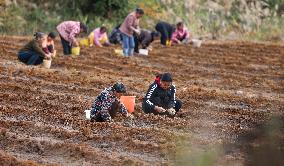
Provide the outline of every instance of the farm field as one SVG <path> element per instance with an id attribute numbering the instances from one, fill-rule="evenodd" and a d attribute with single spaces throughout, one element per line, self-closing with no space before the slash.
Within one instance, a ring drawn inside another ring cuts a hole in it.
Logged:
<path id="1" fill-rule="evenodd" d="M 0 41 L 0 165 L 131 165 L 190 165 L 214 163 L 220 165 L 228 165 L 267 164 L 262 160 L 265 156 L 271 159 L 269 165 L 276 165 L 283 161 L 284 143 L 284 44 L 266 43 L 257 43 L 237 41 L 207 41 L 199 48 L 193 48 L 189 46 L 177 46 L 165 48 L 156 43 L 150 56 L 141 56 L 126 58 L 114 54 L 114 46 L 106 48 L 83 48 L 80 58 L 72 58 L 63 56 L 60 41 L 56 43 L 59 54 L 53 61 L 51 69 L 27 66 L 19 62 L 17 58 L 17 52 L 30 38 L 24 37 L 1 36 Z M 127 94 L 136 96 L 136 105 L 133 119 L 116 118 L 114 123 L 93 123 L 85 119 L 84 110 L 89 109 L 94 99 L 104 89 L 117 81 L 122 81 L 127 87 Z M 144 114 L 142 110 L 142 100 L 150 84 L 154 81 L 155 75 L 164 72 L 172 72 L 177 90 L 177 98 L 183 102 L 182 112 L 174 118 Z"/>

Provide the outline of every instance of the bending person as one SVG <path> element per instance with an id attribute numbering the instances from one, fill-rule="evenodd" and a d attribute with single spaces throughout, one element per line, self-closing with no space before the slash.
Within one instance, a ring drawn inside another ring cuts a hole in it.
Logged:
<path id="1" fill-rule="evenodd" d="M 139 53 L 139 45 L 143 46 L 142 47 L 142 49 L 148 49 L 148 48 L 152 42 L 158 38 L 159 36 L 160 38 L 160 36 L 159 32 L 146 30 L 147 29 L 143 29 L 139 32 L 142 32 L 138 35 L 134 35 L 135 46 L 134 51 L 135 53 Z"/>
<path id="2" fill-rule="evenodd" d="M 110 43 L 115 44 L 122 44 L 122 39 L 120 29 L 119 31 L 120 25 L 119 25 L 115 27 L 112 31 L 109 36 L 109 39 Z"/>
<path id="3" fill-rule="evenodd" d="M 155 28 L 159 33 L 160 31 L 161 36 L 160 41 L 161 44 L 166 46 L 167 45 L 171 45 L 167 43 L 170 43 L 173 33 L 175 30 L 175 25 L 170 24 L 166 22 L 158 22 L 155 27 Z"/>
<path id="4" fill-rule="evenodd" d="M 77 47 L 79 46 L 79 42 L 77 41 L 76 36 L 83 32 L 86 33 L 87 33 L 87 26 L 84 24 L 80 22 L 74 21 L 64 21 L 57 26 L 57 30 L 61 39 L 63 50 L 64 55 L 70 55 L 72 47 Z"/>

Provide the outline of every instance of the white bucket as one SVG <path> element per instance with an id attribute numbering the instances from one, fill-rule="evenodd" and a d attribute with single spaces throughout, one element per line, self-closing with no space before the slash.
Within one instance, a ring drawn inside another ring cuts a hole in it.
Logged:
<path id="1" fill-rule="evenodd" d="M 91 110 L 85 110 L 86 118 L 86 119 L 90 120 L 92 118 L 90 116 Z"/>
<path id="2" fill-rule="evenodd" d="M 139 49 L 139 54 L 144 55 L 148 55 L 149 51 L 146 49 Z"/>
<path id="3" fill-rule="evenodd" d="M 57 51 L 55 49 L 52 55 L 53 58 L 57 57 L 56 56 Z"/>
<path id="4" fill-rule="evenodd" d="M 202 43 L 202 40 L 196 39 L 192 39 L 193 47 L 200 47 Z"/>
<path id="5" fill-rule="evenodd" d="M 43 62 L 43 67 L 49 69 L 51 66 L 51 60 L 44 59 Z"/>
<path id="6" fill-rule="evenodd" d="M 114 52 L 118 55 L 124 56 L 123 55 L 123 50 L 119 49 L 115 49 Z"/>

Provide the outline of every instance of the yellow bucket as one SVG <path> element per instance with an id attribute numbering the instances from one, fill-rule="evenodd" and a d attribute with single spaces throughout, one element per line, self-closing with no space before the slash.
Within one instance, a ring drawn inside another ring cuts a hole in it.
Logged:
<path id="1" fill-rule="evenodd" d="M 79 43 L 81 47 L 88 47 L 89 45 L 89 39 L 88 38 L 85 38 L 81 39 Z"/>
<path id="2" fill-rule="evenodd" d="M 73 47 L 71 51 L 72 52 L 72 56 L 75 57 L 79 56 L 80 54 L 80 47 Z"/>

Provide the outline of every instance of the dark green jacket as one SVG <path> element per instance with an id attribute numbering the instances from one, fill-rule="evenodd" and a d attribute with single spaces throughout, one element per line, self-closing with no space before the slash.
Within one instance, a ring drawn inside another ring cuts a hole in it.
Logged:
<path id="1" fill-rule="evenodd" d="M 42 57 L 45 57 L 45 53 L 39 45 L 37 41 L 34 39 L 27 44 L 21 49 L 20 50 L 19 52 L 31 52 L 29 51 L 37 53 Z"/>

